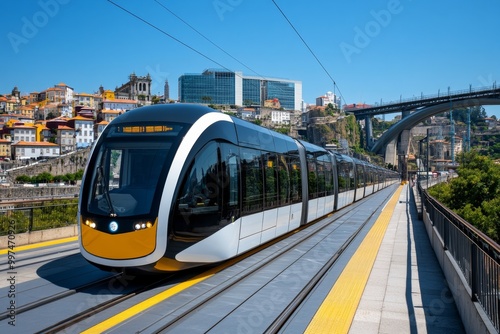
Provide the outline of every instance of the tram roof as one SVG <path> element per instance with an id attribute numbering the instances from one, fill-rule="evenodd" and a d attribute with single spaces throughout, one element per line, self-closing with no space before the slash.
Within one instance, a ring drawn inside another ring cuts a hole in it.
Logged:
<path id="1" fill-rule="evenodd" d="M 132 122 L 146 122 L 165 121 L 192 124 L 198 119 L 209 112 L 219 113 L 221 112 L 205 106 L 194 104 L 177 103 L 175 104 L 160 104 L 142 107 L 131 110 L 124 113 L 115 119 L 113 123 Z"/>

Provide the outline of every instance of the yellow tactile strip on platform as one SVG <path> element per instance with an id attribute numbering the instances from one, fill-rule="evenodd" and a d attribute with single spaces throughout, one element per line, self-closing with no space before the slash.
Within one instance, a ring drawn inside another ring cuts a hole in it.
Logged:
<path id="1" fill-rule="evenodd" d="M 353 256 L 330 291 L 308 326 L 305 333 L 348 333 L 351 324 L 365 287 L 387 228 L 401 193 L 403 186 L 400 186 L 393 195 Z"/>

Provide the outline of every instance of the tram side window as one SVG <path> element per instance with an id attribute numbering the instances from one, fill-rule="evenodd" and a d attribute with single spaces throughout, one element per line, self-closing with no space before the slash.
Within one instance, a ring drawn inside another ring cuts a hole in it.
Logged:
<path id="1" fill-rule="evenodd" d="M 277 194 L 277 181 L 276 166 L 277 162 L 276 159 L 276 155 L 271 153 L 267 153 L 262 156 L 264 161 L 265 175 L 265 180 L 264 184 L 265 194 L 264 205 L 265 209 L 269 209 L 277 207 L 278 201 Z"/>
<path id="2" fill-rule="evenodd" d="M 293 155 L 288 157 L 288 163 L 290 174 L 290 194 L 292 203 L 298 203 L 302 201 L 302 186 L 301 167 L 300 160 L 299 156 Z"/>
<path id="3" fill-rule="evenodd" d="M 365 185 L 368 186 L 372 185 L 372 170 L 370 166 L 366 166 L 365 169 L 365 174 L 366 172 L 365 179 Z"/>
<path id="4" fill-rule="evenodd" d="M 184 179 L 182 188 L 177 198 L 177 208 L 174 220 L 174 234 L 190 233 L 191 237 L 205 237 L 221 227 L 221 212 L 220 207 L 222 200 L 218 182 L 220 174 L 219 165 L 220 153 L 216 142 L 210 142 L 201 150 L 197 154 Z"/>
<path id="5" fill-rule="evenodd" d="M 325 154 L 317 157 L 317 174 L 318 196 L 325 196 L 334 194 L 333 175 L 333 166 L 330 159 L 328 155 Z"/>
<path id="6" fill-rule="evenodd" d="M 365 185 L 365 175 L 363 166 L 358 164 L 357 166 L 356 164 L 356 178 L 357 182 L 356 186 L 357 188 L 364 187 Z"/>
<path id="7" fill-rule="evenodd" d="M 350 178 L 351 180 L 350 171 L 350 163 L 341 161 L 338 166 L 338 176 L 339 192 L 345 192 L 349 190 L 350 188 Z"/>
<path id="8" fill-rule="evenodd" d="M 280 206 L 287 205 L 290 203 L 291 190 L 290 185 L 290 175 L 288 166 L 285 155 L 279 155 L 277 160 L 278 178 L 279 203 Z"/>
<path id="9" fill-rule="evenodd" d="M 317 188 L 317 197 L 321 197 L 325 196 L 325 190 L 326 186 L 325 181 L 325 168 L 324 163 L 319 156 L 316 162 Z"/>
<path id="10" fill-rule="evenodd" d="M 314 157 L 310 155 L 309 154 L 307 159 L 308 177 L 308 183 L 309 199 L 313 199 L 317 197 L 318 197 L 317 177 L 318 177 L 316 169 L 316 165 Z"/>
<path id="11" fill-rule="evenodd" d="M 333 173 L 333 165 L 331 161 L 327 155 L 325 155 L 321 157 L 321 158 L 324 171 L 325 183 L 325 195 L 332 195 L 334 194 Z"/>
<path id="12" fill-rule="evenodd" d="M 263 207 L 263 169 L 260 151 L 246 148 L 242 148 L 240 151 L 242 183 L 242 214 L 248 214 L 262 211 Z"/>
<path id="13" fill-rule="evenodd" d="M 222 196 L 222 202 L 223 208 L 222 213 L 223 219 L 233 221 L 239 217 L 239 174 L 238 147 L 230 144 L 223 143 L 220 147 L 221 149 L 221 170 L 222 174 L 220 177 L 220 184 Z"/>

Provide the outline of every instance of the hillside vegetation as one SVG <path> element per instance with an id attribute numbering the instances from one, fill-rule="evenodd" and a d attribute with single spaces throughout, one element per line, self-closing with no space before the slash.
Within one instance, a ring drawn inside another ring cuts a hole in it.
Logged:
<path id="1" fill-rule="evenodd" d="M 460 165 L 457 171 L 459 177 L 453 179 L 446 183 L 439 184 L 429 189 L 429 193 L 436 199 L 459 215 L 498 243 L 500 243 L 500 166 L 488 157 L 482 156 L 475 151 L 463 154 L 459 157 Z"/>

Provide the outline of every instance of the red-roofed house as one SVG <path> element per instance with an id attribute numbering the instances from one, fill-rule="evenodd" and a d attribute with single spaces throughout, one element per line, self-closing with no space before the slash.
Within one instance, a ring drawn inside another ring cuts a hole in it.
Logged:
<path id="1" fill-rule="evenodd" d="M 5 112 L 9 113 L 13 112 L 15 108 L 18 104 L 18 102 L 15 98 L 11 97 L 10 99 L 7 99 L 6 104 Z"/>
<path id="2" fill-rule="evenodd" d="M 66 152 L 75 150 L 75 146 L 76 140 L 75 135 L 75 131 L 73 128 L 66 126 L 60 125 L 57 129 L 57 135 L 56 142 L 60 147 L 61 154 L 62 153 L 66 153 Z"/>
<path id="3" fill-rule="evenodd" d="M 138 103 L 137 100 L 119 99 L 105 99 L 107 100 L 103 100 L 101 109 L 118 110 L 125 112 L 125 111 L 134 109 L 138 107 Z"/>
<path id="4" fill-rule="evenodd" d="M 17 108 L 14 112 L 15 114 L 23 116 L 23 117 L 33 119 L 36 106 L 37 105 L 27 105 Z"/>
<path id="5" fill-rule="evenodd" d="M 96 117 L 95 110 L 93 107 L 84 106 L 82 105 L 74 106 L 75 116 L 80 116 L 92 119 Z"/>
<path id="6" fill-rule="evenodd" d="M 110 122 L 114 119 L 126 111 L 119 110 L 115 110 L 103 109 L 100 114 L 100 118 L 108 122 Z"/>
<path id="7" fill-rule="evenodd" d="M 59 117 L 51 119 L 50 119 L 45 122 L 46 127 L 50 129 L 56 130 L 59 126 L 64 125 L 68 125 L 68 123 L 70 119 L 65 117 Z"/>
<path id="8" fill-rule="evenodd" d="M 30 142 L 35 142 L 36 140 L 36 127 L 32 125 L 18 125 L 16 124 L 9 128 L 5 129 L 6 131 L 10 132 L 13 142 L 25 141 Z"/>
<path id="9" fill-rule="evenodd" d="M 344 111 L 354 111 L 359 109 L 368 108 L 372 107 L 372 105 L 364 104 L 365 103 L 360 103 L 356 104 L 356 103 L 354 104 L 344 105 Z"/>
<path id="10" fill-rule="evenodd" d="M 68 122 L 68 126 L 75 128 L 76 140 L 76 148 L 84 148 L 89 146 L 93 143 L 94 139 L 94 121 L 95 120 L 80 116 L 72 117 Z"/>
<path id="11" fill-rule="evenodd" d="M 47 99 L 51 102 L 56 103 L 60 103 L 65 101 L 65 90 L 61 87 L 52 87 L 45 90 L 46 98 Z"/>
<path id="12" fill-rule="evenodd" d="M 11 141 L 6 139 L 0 139 L 0 158 L 12 158 L 11 153 Z"/>
<path id="13" fill-rule="evenodd" d="M 95 129 L 95 133 L 97 134 L 97 138 L 99 138 L 99 137 L 104 130 L 105 128 L 105 127 L 110 123 L 102 119 L 102 121 L 96 124 Z"/>
<path id="14" fill-rule="evenodd" d="M 35 159 L 43 157 L 51 158 L 60 156 L 60 149 L 58 145 L 54 143 L 44 142 L 31 142 L 21 141 L 17 143 L 12 145 L 13 158 L 18 160 L 31 159 Z"/>
<path id="15" fill-rule="evenodd" d="M 1 111 L 6 112 L 6 106 L 7 98 L 4 96 L 0 96 L 0 110 L 3 110 Z"/>

